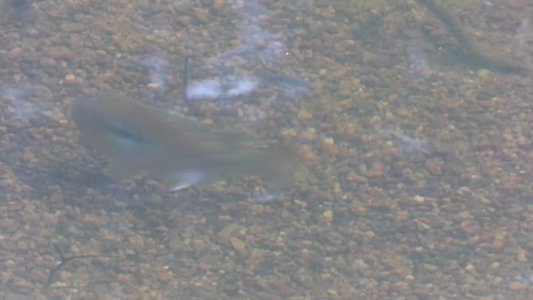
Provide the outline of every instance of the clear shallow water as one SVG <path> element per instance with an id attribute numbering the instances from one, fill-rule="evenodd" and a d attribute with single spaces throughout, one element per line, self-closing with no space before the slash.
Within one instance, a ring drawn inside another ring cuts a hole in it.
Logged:
<path id="1" fill-rule="evenodd" d="M 532 193 L 531 98 L 531 3 L 494 1 L 467 4 L 434 2 L 359 1 L 207 2 L 167 1 L 159 4 L 81 1 L 69 3 L 39 0 L 20 12 L 32 19 L 2 16 L 0 76 L 0 201 L 0 294 L 6 298 L 83 299 L 257 299 L 324 299 L 453 298 L 526 299 L 532 292 L 531 197 Z M 297 143 L 307 171 L 300 185 L 255 196 L 263 184 L 252 178 L 229 178 L 170 194 L 160 182 L 144 177 L 113 179 L 108 176 L 106 158 L 83 145 L 68 112 L 72 103 L 79 98 L 111 87 L 154 107 L 186 114 L 214 127 L 242 127 L 267 140 L 288 140 Z M 187 74 L 190 83 L 218 80 L 220 96 L 189 102 L 183 98 L 185 57 L 190 62 Z M 235 93 L 240 78 L 287 79 L 265 80 L 242 93 Z M 85 256 L 68 261 L 50 278 L 51 270 L 70 256 Z"/>

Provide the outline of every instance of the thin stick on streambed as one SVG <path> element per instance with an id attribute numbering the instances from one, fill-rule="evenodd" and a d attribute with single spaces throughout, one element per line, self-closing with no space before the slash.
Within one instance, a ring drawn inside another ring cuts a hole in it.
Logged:
<path id="1" fill-rule="evenodd" d="M 52 243 L 53 246 L 59 257 L 59 263 L 52 269 L 51 269 L 46 283 L 45 286 L 47 288 L 54 282 L 54 278 L 56 274 L 66 263 L 75 259 L 82 259 L 89 258 L 104 257 L 101 255 L 77 255 L 66 257 L 65 257 L 63 253 L 55 243 Z"/>
<path id="2" fill-rule="evenodd" d="M 190 104 L 188 96 L 188 91 L 187 91 L 189 79 L 189 58 L 190 57 L 186 56 L 184 61 L 182 73 L 182 93 L 183 101 L 188 105 Z"/>

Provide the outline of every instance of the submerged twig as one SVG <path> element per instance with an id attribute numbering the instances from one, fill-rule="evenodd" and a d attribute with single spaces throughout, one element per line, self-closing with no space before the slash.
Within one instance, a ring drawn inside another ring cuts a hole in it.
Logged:
<path id="1" fill-rule="evenodd" d="M 101 257 L 101 255 L 77 255 L 66 257 L 65 257 L 63 253 L 55 243 L 52 243 L 52 244 L 60 259 L 58 264 L 52 269 L 50 271 L 45 287 L 50 287 L 54 280 L 54 277 L 56 274 L 66 263 L 75 259 L 81 259 L 90 258 Z"/>
<path id="2" fill-rule="evenodd" d="M 185 103 L 189 104 L 188 94 L 187 87 L 188 89 L 189 75 L 189 58 L 190 57 L 186 56 L 184 61 L 182 75 L 182 96 Z"/>

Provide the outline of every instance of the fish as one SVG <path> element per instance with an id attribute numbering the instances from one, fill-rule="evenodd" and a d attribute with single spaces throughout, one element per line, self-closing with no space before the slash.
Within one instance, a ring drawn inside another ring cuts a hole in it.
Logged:
<path id="1" fill-rule="evenodd" d="M 165 182 L 174 184 L 170 191 L 179 191 L 201 182 L 207 182 L 224 174 L 249 175 L 258 177 L 268 184 L 278 187 L 290 185 L 293 177 L 292 173 L 300 160 L 294 145 L 283 143 L 268 143 L 243 129 L 216 129 L 208 127 L 196 119 L 181 114 L 164 111 L 135 100 L 120 92 L 111 90 L 100 92 L 91 97 L 82 97 L 73 103 L 71 111 L 72 119 L 80 132 L 80 141 L 94 149 L 111 162 L 111 174 L 119 178 L 145 173 L 160 179 Z"/>

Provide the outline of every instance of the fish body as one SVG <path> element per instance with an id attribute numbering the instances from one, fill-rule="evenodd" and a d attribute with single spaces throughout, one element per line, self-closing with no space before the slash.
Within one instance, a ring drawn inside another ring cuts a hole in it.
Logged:
<path id="1" fill-rule="evenodd" d="M 181 115 L 171 114 L 130 99 L 124 95 L 114 91 L 100 93 L 94 97 L 81 99 L 73 104 L 72 117 L 81 133 L 81 140 L 109 159 L 112 165 L 112 173 L 120 177 L 133 175 L 144 172 L 166 180 L 176 180 L 181 182 L 171 190 L 179 190 L 204 180 L 207 175 L 226 173 L 235 173 L 256 175 L 268 181 L 279 183 L 290 177 L 287 166 L 297 161 L 296 153 L 292 147 L 279 144 L 265 145 L 254 136 L 243 131 L 226 131 L 210 129 L 194 119 Z"/>

